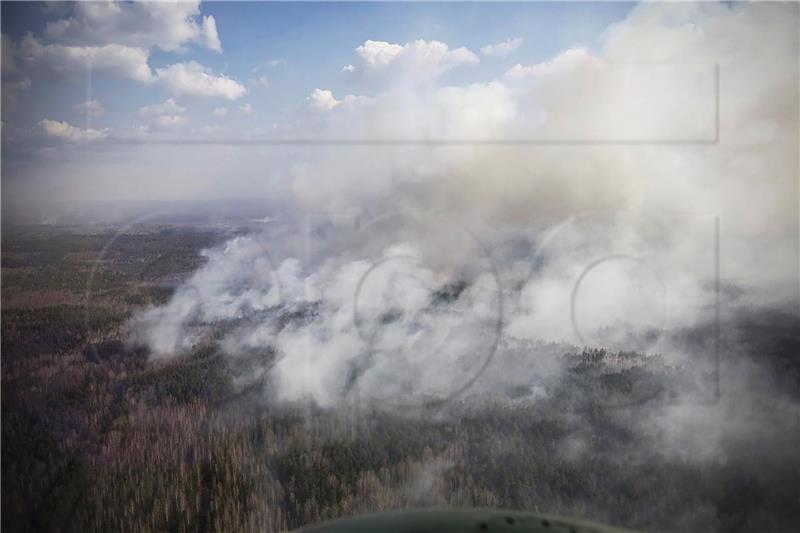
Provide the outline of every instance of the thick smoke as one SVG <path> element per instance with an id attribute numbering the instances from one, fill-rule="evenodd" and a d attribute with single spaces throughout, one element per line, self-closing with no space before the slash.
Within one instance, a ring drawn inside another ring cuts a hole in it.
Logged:
<path id="1" fill-rule="evenodd" d="M 298 117 L 295 133 L 331 138 L 442 140 L 533 140 L 528 144 L 489 144 L 333 147 L 287 153 L 295 158 L 280 196 L 286 208 L 261 229 L 206 252 L 209 261 L 178 289 L 168 304 L 147 311 L 134 320 L 133 332 L 159 358 L 177 357 L 203 342 L 217 341 L 232 362 L 248 370 L 239 374 L 243 384 L 258 384 L 275 401 L 307 401 L 328 407 L 364 402 L 390 406 L 422 405 L 469 393 L 486 393 L 523 385 L 529 398 L 545 397 L 547 379 L 563 371 L 562 354 L 573 345 L 605 346 L 660 355 L 672 365 L 697 365 L 699 374 L 713 368 L 714 325 L 719 300 L 724 322 L 737 307 L 798 305 L 798 126 L 797 5 L 648 4 L 635 8 L 627 19 L 609 29 L 599 53 L 574 48 L 538 65 L 513 67 L 502 79 L 459 87 L 441 87 L 429 78 L 408 84 L 413 69 L 391 78 L 377 96 L 347 96 Z M 680 400 L 657 420 L 677 440 L 707 416 Z M 748 387 L 740 380 L 755 373 L 739 364 L 730 367 L 730 384 Z M 681 342 L 686 331 L 702 331 L 702 342 Z M 732 429 L 724 416 L 720 432 Z"/>

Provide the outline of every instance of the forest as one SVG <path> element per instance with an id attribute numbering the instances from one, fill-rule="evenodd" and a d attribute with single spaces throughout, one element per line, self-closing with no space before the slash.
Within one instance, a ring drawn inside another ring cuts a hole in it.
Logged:
<path id="1" fill-rule="evenodd" d="M 241 386 L 247 363 L 230 361 L 212 339 L 167 362 L 150 357 L 146 348 L 127 342 L 125 322 L 139 309 L 168 300 L 176 285 L 204 262 L 200 252 L 241 230 L 234 228 L 154 225 L 135 229 L 19 227 L 2 235 L 2 531 L 284 531 L 329 518 L 376 510 L 429 505 L 480 506 L 533 510 L 590 519 L 644 531 L 797 531 L 800 520 L 800 415 L 780 416 L 780 427 L 723 435 L 711 457 L 697 457 L 670 446 L 659 428 L 647 423 L 655 407 L 677 402 L 687 386 L 686 370 L 646 354 L 568 347 L 562 355 L 568 371 L 549 384 L 546 397 L 533 401 L 524 389 L 468 394 L 434 410 L 396 411 L 367 404 L 327 410 L 311 404 L 277 404 L 269 400 L 269 379 Z M 757 357 L 770 398 L 786 398 L 790 414 L 800 395 L 800 322 L 794 314 L 777 312 L 755 316 L 743 314 L 731 325 L 749 357 Z M 768 402 L 751 417 L 777 412 Z"/>

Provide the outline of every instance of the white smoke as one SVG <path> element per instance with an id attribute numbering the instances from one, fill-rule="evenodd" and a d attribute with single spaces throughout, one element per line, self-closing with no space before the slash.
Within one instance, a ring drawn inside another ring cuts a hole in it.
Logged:
<path id="1" fill-rule="evenodd" d="M 317 106 L 298 118 L 295 133 L 326 138 L 386 140 L 387 144 L 293 152 L 285 201 L 290 217 L 260 234 L 238 238 L 208 253 L 208 262 L 164 305 L 137 317 L 135 330 L 158 357 L 175 357 L 208 338 L 219 337 L 230 355 L 268 347 L 276 354 L 264 371 L 282 400 L 310 399 L 329 407 L 352 397 L 398 404 L 444 398 L 466 386 L 494 353 L 498 322 L 503 326 L 502 341 L 596 343 L 629 340 L 625 331 L 644 332 L 688 325 L 713 318 L 715 264 L 718 258 L 724 282 L 745 287 L 751 303 L 797 303 L 798 6 L 794 4 L 669 4 L 638 5 L 627 19 L 609 29 L 601 52 L 570 49 L 539 65 L 516 65 L 501 79 L 459 87 L 404 83 L 373 96 L 331 95 L 338 103 L 323 110 Z M 440 140 L 516 140 L 535 140 L 529 144 L 436 144 Z M 657 336 L 644 347 L 664 353 L 675 348 Z M 370 223 L 386 213 L 398 213 L 402 223 Z M 397 140 L 434 140 L 430 145 L 392 145 Z M 719 220 L 721 252 L 717 259 L 715 227 Z"/>

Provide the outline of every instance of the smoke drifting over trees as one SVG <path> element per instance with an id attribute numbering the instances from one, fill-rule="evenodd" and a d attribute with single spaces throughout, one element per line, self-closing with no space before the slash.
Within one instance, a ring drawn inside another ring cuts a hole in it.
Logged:
<path id="1" fill-rule="evenodd" d="M 534 140 L 525 146 L 492 145 L 318 148 L 293 168 L 283 194 L 285 208 L 259 230 L 207 252 L 208 262 L 165 305 L 138 316 L 132 330 L 159 357 L 175 357 L 205 339 L 216 338 L 229 356 L 267 350 L 271 355 L 258 375 L 272 381 L 278 398 L 337 405 L 359 389 L 361 401 L 448 398 L 482 372 L 487 362 L 498 369 L 515 345 L 540 342 L 583 344 L 660 354 L 671 364 L 687 364 L 702 372 L 714 367 L 721 343 L 713 335 L 692 346 L 679 342 L 681 334 L 729 317 L 740 306 L 797 306 L 797 123 L 796 6 L 644 5 L 609 30 L 600 52 L 571 49 L 542 64 L 511 69 L 502 80 L 464 87 L 437 87 L 434 76 L 417 79 L 409 68 L 385 79 L 385 91 L 373 97 L 348 97 L 324 112 L 307 116 L 320 138 Z M 558 365 L 540 356 L 538 364 L 554 373 Z M 489 390 L 505 381 L 499 369 L 496 383 L 479 380 Z"/>

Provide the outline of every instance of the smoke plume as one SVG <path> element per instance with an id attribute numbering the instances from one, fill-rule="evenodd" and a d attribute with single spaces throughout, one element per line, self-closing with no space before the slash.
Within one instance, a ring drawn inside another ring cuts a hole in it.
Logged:
<path id="1" fill-rule="evenodd" d="M 426 405 L 470 394 L 488 394 L 523 386 L 526 398 L 546 398 L 548 380 L 562 374 L 564 353 L 585 346 L 658 354 L 668 365 L 688 367 L 700 375 L 713 369 L 715 320 L 732 321 L 735 310 L 755 306 L 798 309 L 798 126 L 797 5 L 648 4 L 636 7 L 625 20 L 609 29 L 600 51 L 573 48 L 537 65 L 518 65 L 496 80 L 462 86 L 441 86 L 430 73 L 410 84 L 413 68 L 387 78 L 384 89 L 376 95 L 331 95 L 333 104 L 300 112 L 292 133 L 311 137 L 380 140 L 374 145 L 287 150 L 286 182 L 275 189 L 281 209 L 259 229 L 205 252 L 208 260 L 163 306 L 147 310 L 133 321 L 133 334 L 159 358 L 177 357 L 204 342 L 217 342 L 228 359 L 248 370 L 238 375 L 243 384 L 258 384 L 270 399 L 332 407 L 358 402 L 393 407 Z M 703 416 L 680 400 L 657 421 L 678 441 Z M 736 362 L 729 370 L 731 383 L 755 373 Z M 737 425 L 732 404 L 720 419 L 724 433 Z M 689 331 L 702 332 L 702 341 L 684 343 Z M 431 141 L 398 145 L 391 140 Z"/>

